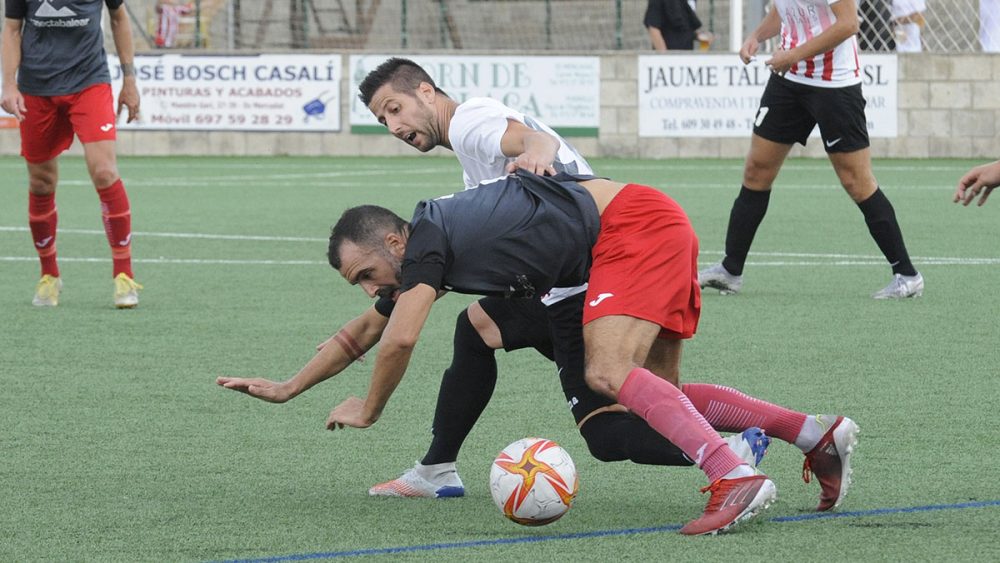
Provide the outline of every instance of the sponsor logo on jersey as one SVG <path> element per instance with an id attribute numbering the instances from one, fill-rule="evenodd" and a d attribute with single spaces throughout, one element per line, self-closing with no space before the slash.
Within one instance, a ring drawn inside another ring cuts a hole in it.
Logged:
<path id="1" fill-rule="evenodd" d="M 78 15 L 66 5 L 57 9 L 52 4 L 52 0 L 43 0 L 38 9 L 29 20 L 36 27 L 49 28 L 60 27 L 67 28 L 87 26 L 90 21 L 90 17 L 80 18 L 74 18 Z"/>

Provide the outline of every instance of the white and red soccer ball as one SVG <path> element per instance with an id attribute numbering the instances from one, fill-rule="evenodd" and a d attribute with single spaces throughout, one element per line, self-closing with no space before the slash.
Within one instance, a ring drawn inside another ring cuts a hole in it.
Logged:
<path id="1" fill-rule="evenodd" d="M 548 524 L 558 519 L 568 511 L 578 491 L 577 473 L 573 461 L 567 452 L 553 441 L 539 438 L 525 438 L 514 442 L 502 450 L 493 462 L 490 478 L 490 488 L 493 499 L 506 518 L 523 525 L 536 526 Z"/>

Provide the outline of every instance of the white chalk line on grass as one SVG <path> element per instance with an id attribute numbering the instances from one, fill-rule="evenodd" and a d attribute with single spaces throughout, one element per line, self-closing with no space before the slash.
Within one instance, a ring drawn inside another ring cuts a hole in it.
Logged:
<path id="1" fill-rule="evenodd" d="M 131 180 L 125 179 L 126 186 L 181 187 L 208 186 L 225 187 L 238 186 L 253 182 L 258 185 L 269 182 L 279 184 L 287 180 L 296 180 L 292 183 L 282 184 L 282 188 L 301 188 L 326 187 L 335 188 L 362 187 L 366 188 L 379 187 L 404 188 L 438 188 L 445 192 L 456 192 L 461 190 L 462 186 L 458 180 L 452 182 L 412 181 L 400 182 L 396 181 L 358 180 L 350 180 L 343 177 L 336 178 L 317 174 L 310 175 L 263 175 L 248 177 L 235 176 L 227 177 L 208 177 L 200 179 L 182 178 Z M 667 180 L 656 186 L 667 192 L 682 189 L 702 189 L 738 191 L 739 183 L 672 182 Z M 935 185 L 905 185 L 883 186 L 887 191 L 934 191 L 943 193 L 943 198 L 949 201 L 954 192 L 954 184 L 947 183 Z M 818 184 L 783 184 L 774 187 L 778 191 L 805 191 L 820 190 L 843 191 L 842 187 L 835 182 Z M 59 185 L 72 186 L 90 186 L 90 181 L 64 180 Z M 363 177 L 369 177 L 373 174 L 362 174 Z"/>
<path id="2" fill-rule="evenodd" d="M 834 253 L 774 252 L 752 252 L 754 259 L 747 262 L 748 266 L 856 266 L 885 265 L 885 260 L 883 256 Z M 137 231 L 132 234 L 137 237 L 268 242 L 293 242 L 326 243 L 328 238 L 254 235 L 238 235 L 194 233 L 148 232 Z M 320 261 L 241 260 L 187 259 L 150 259 L 136 258 L 140 262 L 154 263 L 197 264 L 260 264 L 303 265 L 326 264 Z M 1000 257 L 952 257 L 912 256 L 912 260 L 919 265 L 1000 265 Z M 62 228 L 59 234 L 76 234 L 106 237 L 104 230 Z M 21 226 L 0 226 L 0 232 L 28 232 L 30 228 Z M 36 260 L 36 257 L 0 256 L 0 261 Z M 107 258 L 77 258 L 67 257 L 59 259 L 66 261 L 103 261 Z M 701 255 L 723 256 L 725 252 L 714 250 L 702 250 Z M 759 260 L 759 258 L 799 258 L 805 260 Z"/>
<path id="3" fill-rule="evenodd" d="M 236 235 L 193 233 L 150 232 L 134 231 L 132 237 L 150 237 L 221 240 L 254 241 L 295 242 L 328 242 L 328 238 L 273 236 L 247 235 Z M 106 236 L 104 230 L 59 228 L 58 234 L 77 234 Z M 29 232 L 29 227 L 0 226 L 0 232 Z"/>
<path id="4" fill-rule="evenodd" d="M 329 266 L 328 262 L 324 261 L 302 260 L 249 260 L 227 259 L 175 259 L 159 257 L 161 258 L 133 258 L 131 262 L 142 264 L 165 264 L 188 265 L 268 265 L 291 266 L 308 265 L 306 266 L 323 265 Z M 111 259 L 108 257 L 99 258 L 89 257 L 65 257 L 59 256 L 60 263 L 106 263 Z M 0 256 L 0 262 L 36 262 L 39 258 L 26 256 Z"/>

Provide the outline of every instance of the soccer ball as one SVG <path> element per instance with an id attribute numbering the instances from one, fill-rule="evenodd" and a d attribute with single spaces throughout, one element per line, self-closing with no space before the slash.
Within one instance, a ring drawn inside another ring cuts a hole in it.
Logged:
<path id="1" fill-rule="evenodd" d="M 551 523 L 563 516 L 569 509 L 578 491 L 578 481 L 575 466 L 569 454 L 554 441 L 538 438 L 525 438 L 514 442 L 502 450 L 493 462 L 490 478 L 491 493 L 494 501 L 505 517 L 519 524 L 530 526 L 539 526 Z"/>

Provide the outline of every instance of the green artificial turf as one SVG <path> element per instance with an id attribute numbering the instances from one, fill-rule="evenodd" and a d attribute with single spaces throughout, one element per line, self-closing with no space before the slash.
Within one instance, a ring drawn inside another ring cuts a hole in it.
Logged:
<path id="1" fill-rule="evenodd" d="M 855 483 L 841 510 L 858 514 L 840 519 L 772 521 L 809 514 L 818 501 L 818 485 L 801 482 L 801 454 L 792 446 L 775 442 L 762 466 L 779 488 L 779 503 L 744 530 L 718 538 L 682 538 L 673 528 L 701 514 L 703 475 L 694 469 L 597 462 L 591 458 L 567 411 L 553 366 L 533 352 L 499 353 L 500 375 L 494 398 L 464 446 L 458 462 L 467 497 L 438 501 L 368 498 L 367 487 L 396 476 L 424 454 L 441 372 L 449 365 L 454 315 L 474 298 L 451 294 L 437 304 L 406 376 L 381 420 L 369 430 L 325 431 L 325 417 L 346 395 L 364 395 L 374 356 L 283 406 L 264 403 L 213 384 L 219 374 L 287 379 L 314 354 L 314 347 L 371 303 L 325 263 L 327 229 L 348 206 L 376 202 L 408 217 L 418 199 L 459 190 L 461 172 L 452 158 L 125 158 L 119 163 L 133 207 L 135 276 L 145 287 L 137 310 L 113 310 L 110 259 L 95 195 L 79 158 L 63 158 L 58 196 L 60 264 L 65 285 L 59 307 L 39 310 L 29 303 L 39 270 L 27 228 L 26 173 L 20 158 L 0 158 L 6 181 L 0 204 L 0 561 L 195 561 L 268 558 L 283 560 L 350 557 L 380 560 L 732 561 L 997 560 L 996 523 L 1000 507 L 956 504 L 1000 500 L 996 466 L 1000 296 L 1000 200 L 975 209 L 951 204 L 956 179 L 974 162 L 946 160 L 876 160 L 875 173 L 896 210 L 913 261 L 927 279 L 924 297 L 903 302 L 874 302 L 868 295 L 889 282 L 890 273 L 856 209 L 825 160 L 789 160 L 779 178 L 746 268 L 744 292 L 733 297 L 706 290 L 698 335 L 684 347 L 683 380 L 722 383 L 801 411 L 848 414 L 862 427 L 855 465 Z M 489 498 L 488 477 L 492 457 L 509 442 L 533 434 L 555 439 L 573 455 L 582 481 L 577 504 L 562 520 L 544 528 L 523 528 L 503 519 Z M 743 163 L 730 160 L 603 161 L 592 162 L 603 176 L 660 187 L 685 206 L 700 237 L 703 266 L 721 259 L 730 206 L 739 188 Z M 875 510 L 933 506 L 947 509 L 880 513 Z"/>

